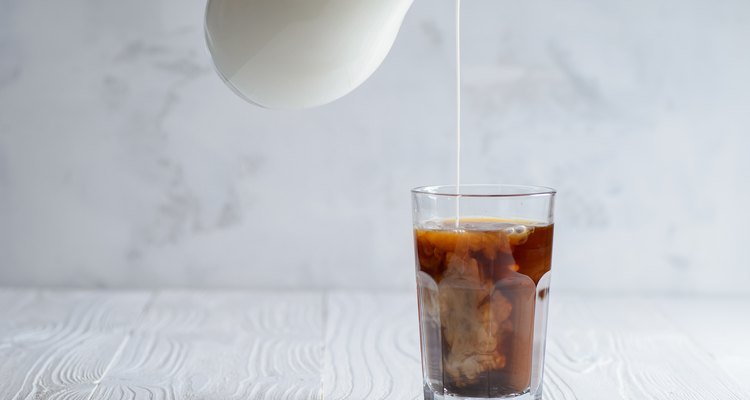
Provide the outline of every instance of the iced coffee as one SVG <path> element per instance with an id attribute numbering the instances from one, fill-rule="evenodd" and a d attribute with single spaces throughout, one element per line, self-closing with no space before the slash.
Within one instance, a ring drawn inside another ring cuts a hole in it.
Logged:
<path id="1" fill-rule="evenodd" d="M 425 379 L 425 398 L 430 399 L 435 394 L 474 398 L 501 398 L 522 396 L 541 388 L 541 364 L 543 360 L 547 302 L 554 226 L 550 223 L 490 218 L 464 218 L 459 220 L 433 220 L 415 226 L 415 243 L 417 259 L 417 276 L 423 367 Z"/>

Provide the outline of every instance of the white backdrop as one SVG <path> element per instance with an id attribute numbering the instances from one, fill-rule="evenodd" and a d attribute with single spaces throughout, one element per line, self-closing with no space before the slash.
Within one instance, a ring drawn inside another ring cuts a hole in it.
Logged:
<path id="1" fill-rule="evenodd" d="M 412 186 L 452 182 L 454 126 L 452 1 L 417 0 L 388 59 L 376 75 L 353 94 L 329 106 L 308 111 L 280 112 L 254 108 L 234 96 L 213 73 L 202 37 L 203 0 L 0 0 L 0 285 L 47 285 L 101 287 L 410 287 L 414 284 L 409 191 Z M 540 0 L 465 1 L 464 181 L 543 184 L 559 188 L 553 286 L 565 289 L 690 293 L 748 293 L 750 266 L 744 253 L 750 233 L 750 43 L 750 2 L 743 0 L 700 1 L 696 0 L 574 0 L 564 3 Z"/>

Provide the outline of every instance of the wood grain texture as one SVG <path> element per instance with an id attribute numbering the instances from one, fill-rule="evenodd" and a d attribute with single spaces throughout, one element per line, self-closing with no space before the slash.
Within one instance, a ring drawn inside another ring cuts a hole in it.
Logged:
<path id="1" fill-rule="evenodd" d="M 231 400 L 310 399 L 319 397 L 322 353 L 322 293 L 226 293 L 166 292 L 158 295 L 135 329 L 132 338 L 94 393 L 94 399 L 152 399 L 212 399 Z"/>
<path id="2" fill-rule="evenodd" d="M 719 366 L 739 384 L 746 394 L 750 394 L 750 316 L 748 312 L 750 308 L 750 298 L 693 298 L 661 299 L 658 303 L 658 308 L 666 319 L 674 323 L 677 329 L 685 333 L 701 347 L 707 351 Z"/>
<path id="3" fill-rule="evenodd" d="M 326 309 L 325 365 L 323 376 L 323 396 L 324 400 L 422 399 L 422 384 L 416 299 L 416 294 L 392 293 L 365 294 L 350 292 L 336 292 L 327 296 Z"/>
<path id="4" fill-rule="evenodd" d="M 418 399 L 422 398 L 416 299 L 412 293 L 315 292 L 311 293 L 170 291 L 155 293 L 74 292 L 0 289 L 0 400 L 108 400 L 112 399 L 237 400 L 361 400 Z M 736 383 L 748 375 L 749 346 L 745 335 L 750 331 L 745 313 L 750 299 L 678 299 L 562 295 L 553 292 L 551 302 L 544 400 L 670 400 L 749 399 L 746 381 Z"/>
<path id="5" fill-rule="evenodd" d="M 563 400 L 578 399 L 678 399 L 701 400 L 716 399 L 737 400 L 749 398 L 706 352 L 658 311 L 659 299 L 642 299 L 635 297 L 611 297 L 553 296 L 552 301 L 545 379 L 545 399 Z"/>
<path id="6" fill-rule="evenodd" d="M 119 293 L 115 295 L 99 292 L 84 292 L 41 290 L 19 290 L 1 289 L 0 294 L 0 376 L 0 398 L 16 400 L 88 399 L 97 381 L 104 375 L 109 362 L 117 352 L 147 301 L 148 295 L 144 293 Z"/>

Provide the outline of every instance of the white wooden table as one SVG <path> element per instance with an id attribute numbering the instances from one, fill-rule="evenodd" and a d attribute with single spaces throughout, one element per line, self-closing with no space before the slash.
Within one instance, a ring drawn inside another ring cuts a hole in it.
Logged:
<path id="1" fill-rule="evenodd" d="M 131 292 L 0 289 L 0 400 L 97 399 L 162 399 L 195 400 L 267 399 L 420 399 L 421 395 L 417 317 L 414 293 L 397 292 L 207 292 L 181 291 Z M 553 293 L 545 381 L 545 400 L 688 399 L 750 399 L 750 298 L 694 299 L 615 297 Z"/>

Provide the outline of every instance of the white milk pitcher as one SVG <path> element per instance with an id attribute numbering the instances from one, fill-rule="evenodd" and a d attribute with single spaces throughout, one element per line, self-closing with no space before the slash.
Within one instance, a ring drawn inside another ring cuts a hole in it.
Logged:
<path id="1" fill-rule="evenodd" d="M 335 100 L 351 92 L 369 78 L 381 64 L 392 46 L 405 16 L 414 0 L 209 0 L 206 12 L 206 35 L 208 46 L 219 74 L 236 93 L 252 103 L 269 108 L 288 109 L 318 106 Z"/>

